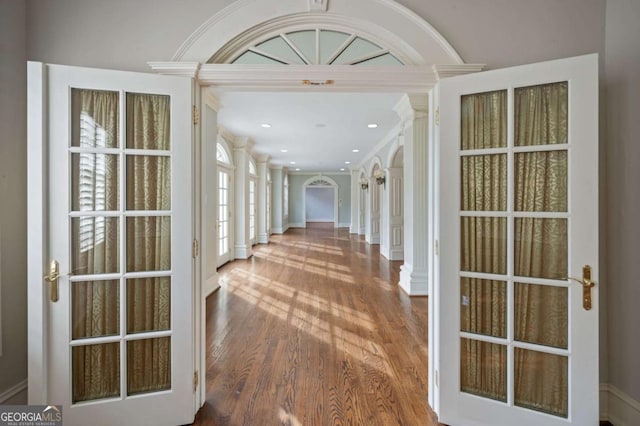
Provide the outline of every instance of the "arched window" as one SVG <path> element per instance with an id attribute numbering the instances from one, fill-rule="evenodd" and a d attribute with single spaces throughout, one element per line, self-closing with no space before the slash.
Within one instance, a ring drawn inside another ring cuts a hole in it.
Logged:
<path id="1" fill-rule="evenodd" d="M 230 165 L 231 163 L 229 156 L 223 146 L 219 143 L 217 143 L 216 151 L 216 157 L 218 162 Z"/>
<path id="2" fill-rule="evenodd" d="M 291 64 L 306 65 L 369 65 L 400 66 L 404 64 L 386 48 L 381 46 L 354 33 L 317 28 L 312 28 L 283 33 L 251 46 L 230 62 L 237 64 L 278 64 L 287 65 Z"/>

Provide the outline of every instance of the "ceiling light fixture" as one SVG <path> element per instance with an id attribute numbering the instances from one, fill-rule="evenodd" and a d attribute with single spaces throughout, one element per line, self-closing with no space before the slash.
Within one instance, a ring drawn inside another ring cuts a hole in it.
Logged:
<path id="1" fill-rule="evenodd" d="M 353 149 L 352 152 L 357 153 L 361 150 L 358 149 Z"/>
<path id="2" fill-rule="evenodd" d="M 379 126 L 375 123 L 370 123 L 372 124 L 368 124 L 367 127 L 373 129 L 373 128 L 377 128 Z"/>
<path id="3" fill-rule="evenodd" d="M 343 162 L 348 165 L 348 164 L 352 164 L 350 163 L 352 162 L 348 161 Z"/>
<path id="4" fill-rule="evenodd" d="M 266 123 L 262 123 L 261 126 L 261 127 L 266 128 L 271 128 L 272 126 L 270 124 Z"/>
<path id="5" fill-rule="evenodd" d="M 294 165 L 297 163 L 294 161 L 290 161 L 290 164 Z"/>
<path id="6" fill-rule="evenodd" d="M 345 171 L 345 168 L 340 168 L 340 171 Z"/>
<path id="7" fill-rule="evenodd" d="M 298 171 L 302 170 L 299 168 L 294 169 L 297 171 Z"/>
<path id="8" fill-rule="evenodd" d="M 281 149 L 280 151 L 283 153 L 287 153 L 288 151 L 288 149 Z"/>

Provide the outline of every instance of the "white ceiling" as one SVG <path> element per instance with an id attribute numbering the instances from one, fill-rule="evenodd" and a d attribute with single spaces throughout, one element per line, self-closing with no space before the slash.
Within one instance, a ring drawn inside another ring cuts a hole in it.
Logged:
<path id="1" fill-rule="evenodd" d="M 400 121 L 393 108 L 401 97 L 402 93 L 326 93 L 304 92 L 286 93 L 264 92 L 221 92 L 216 94 L 222 107 L 218 115 L 218 122 L 235 136 L 251 138 L 255 142 L 254 153 L 271 155 L 271 164 L 286 166 L 294 172 L 297 167 L 303 172 L 338 172 L 342 168 L 346 169 L 359 163 Z M 372 122 L 379 126 L 373 130 L 366 126 Z M 271 124 L 271 128 L 260 127 L 264 123 Z M 286 154 L 280 151 L 287 148 Z"/>

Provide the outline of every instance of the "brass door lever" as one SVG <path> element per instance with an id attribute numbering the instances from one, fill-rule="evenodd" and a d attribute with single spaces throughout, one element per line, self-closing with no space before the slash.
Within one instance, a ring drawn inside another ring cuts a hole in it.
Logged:
<path id="1" fill-rule="evenodd" d="M 582 279 L 570 277 L 564 279 L 572 280 L 582 285 L 583 291 L 583 308 L 586 310 L 592 310 L 592 306 L 591 289 L 597 284 L 591 280 L 591 268 L 588 264 L 583 267 L 583 275 Z"/>

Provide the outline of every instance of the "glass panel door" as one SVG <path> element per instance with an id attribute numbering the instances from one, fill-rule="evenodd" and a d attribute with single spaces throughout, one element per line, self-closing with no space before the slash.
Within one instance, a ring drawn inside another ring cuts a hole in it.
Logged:
<path id="1" fill-rule="evenodd" d="M 443 91 L 441 102 L 447 106 L 447 118 L 442 127 L 443 156 L 458 166 L 441 164 L 448 190 L 441 192 L 443 205 L 452 210 L 441 213 L 443 254 L 441 282 L 444 322 L 443 341 L 459 355 L 447 358 L 441 350 L 443 387 L 450 391 L 444 399 L 448 406 L 465 406 L 468 411 L 453 413 L 445 409 L 441 422 L 459 424 L 484 417 L 486 424 L 590 424 L 597 416 L 587 422 L 575 420 L 590 410 L 589 403 L 576 398 L 582 387 L 590 387 L 589 392 L 597 396 L 597 342 L 581 333 L 597 332 L 597 313 L 582 306 L 582 288 L 566 277 L 581 274 L 580 261 L 597 267 L 597 236 L 579 218 L 589 209 L 597 210 L 597 199 L 571 188 L 591 182 L 593 191 L 597 191 L 597 182 L 589 173 L 597 173 L 597 132 L 584 134 L 590 123 L 577 113 L 581 111 L 570 99 L 571 90 L 594 93 L 586 75 L 582 81 L 574 76 L 576 66 L 571 66 L 553 78 L 542 71 L 528 75 L 522 66 L 520 76 L 511 83 L 506 70 L 494 78 L 482 76 L 487 84 L 474 84 L 470 75 L 467 86 Z M 575 158 L 590 157 L 596 168 L 587 174 L 579 165 L 569 166 L 572 152 Z M 581 235 L 591 235 L 591 240 L 578 242 Z M 595 109 L 594 98 L 583 104 Z M 597 213 L 589 212 L 592 221 L 597 222 Z M 572 247 L 570 236 L 572 228 L 575 233 Z M 460 212 L 454 219 L 450 211 Z M 592 113 L 587 107 L 581 112 Z"/>
<path id="2" fill-rule="evenodd" d="M 219 169 L 218 176 L 219 193 L 218 208 L 218 266 L 229 261 L 230 247 L 230 173 Z"/>
<path id="3" fill-rule="evenodd" d="M 50 303 L 50 402 L 65 405 L 65 422 L 104 424 L 183 422 L 192 420 L 194 404 L 192 385 L 193 366 L 192 261 L 189 251 L 192 234 L 191 166 L 191 127 L 189 113 L 191 82 L 179 79 L 67 67 L 49 66 L 51 96 L 50 195 L 50 256 L 60 262 L 60 298 Z"/>
<path id="4" fill-rule="evenodd" d="M 249 235 L 250 241 L 253 246 L 257 242 L 256 235 L 256 180 L 252 177 L 249 182 Z"/>

